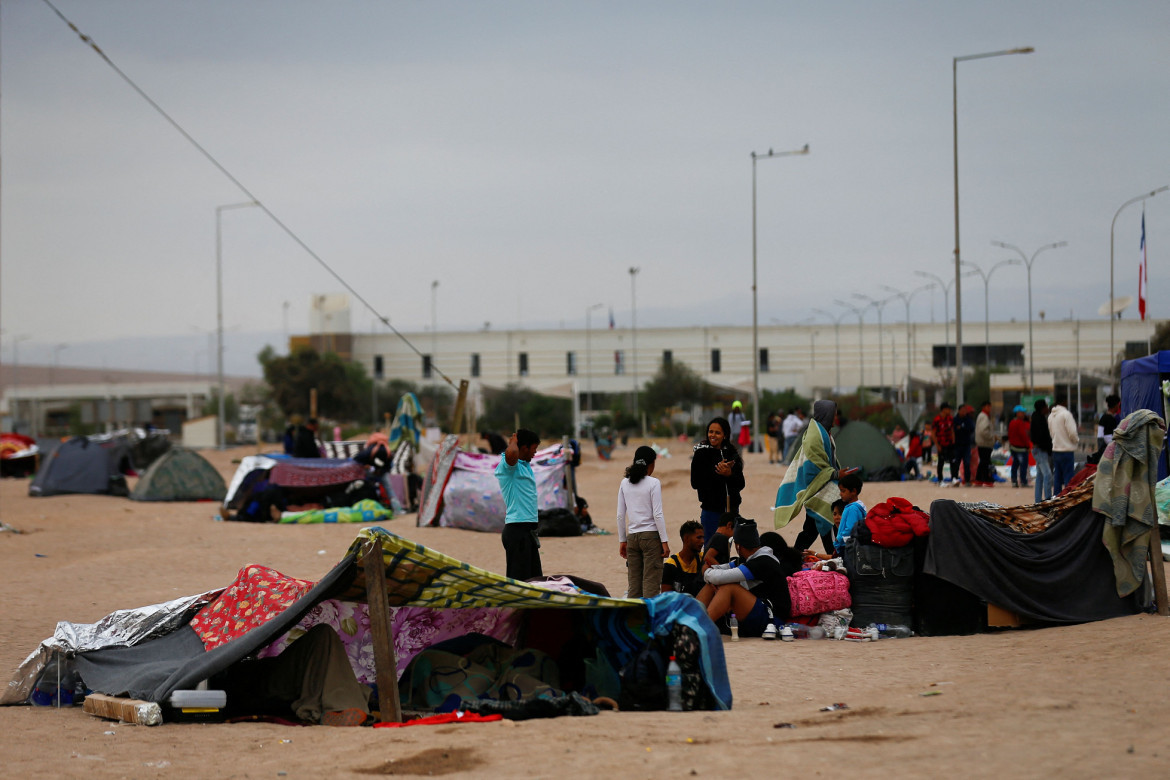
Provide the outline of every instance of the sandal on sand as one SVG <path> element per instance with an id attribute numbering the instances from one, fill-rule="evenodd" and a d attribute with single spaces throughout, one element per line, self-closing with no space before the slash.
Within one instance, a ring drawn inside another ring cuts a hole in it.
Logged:
<path id="1" fill-rule="evenodd" d="M 365 712 L 358 708 L 348 708 L 343 710 L 326 712 L 322 717 L 321 724 L 328 726 L 362 726 L 370 716 Z"/>

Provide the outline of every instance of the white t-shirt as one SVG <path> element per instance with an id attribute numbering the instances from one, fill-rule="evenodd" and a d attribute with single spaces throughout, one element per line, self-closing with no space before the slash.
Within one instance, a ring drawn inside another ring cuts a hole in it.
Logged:
<path id="1" fill-rule="evenodd" d="M 652 531 L 657 531 L 661 542 L 668 542 L 669 538 L 666 529 L 662 506 L 661 485 L 659 480 L 651 476 L 646 476 L 636 484 L 631 483 L 628 478 L 623 479 L 619 491 L 617 502 L 617 525 L 619 542 L 625 542 L 628 534 Z"/>
<path id="2" fill-rule="evenodd" d="M 782 431 L 785 438 L 795 436 L 799 433 L 800 429 L 805 422 L 796 414 L 789 414 L 783 422 Z"/>

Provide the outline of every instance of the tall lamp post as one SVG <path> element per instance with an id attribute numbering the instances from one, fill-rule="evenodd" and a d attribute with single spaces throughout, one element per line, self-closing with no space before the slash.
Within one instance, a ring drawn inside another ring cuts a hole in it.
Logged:
<path id="1" fill-rule="evenodd" d="M 637 359 L 637 335 L 636 312 L 636 276 L 640 271 L 640 267 L 630 267 L 629 272 L 631 280 L 632 326 L 632 353 L 631 364 L 633 379 L 633 410 L 635 421 L 639 421 L 639 413 Z"/>
<path id="2" fill-rule="evenodd" d="M 217 328 L 216 359 L 218 386 L 217 430 L 217 447 L 222 451 L 225 447 L 225 383 L 223 361 L 224 348 L 223 343 L 223 296 L 222 273 L 222 211 L 261 206 L 259 202 L 252 201 L 216 206 L 216 275 L 217 297 Z"/>
<path id="3" fill-rule="evenodd" d="M 906 335 L 907 369 L 905 388 L 905 401 L 910 402 L 910 385 L 912 373 L 912 364 L 910 304 L 915 294 L 931 288 L 933 284 L 928 284 L 907 292 L 883 284 L 882 287 L 904 303 L 906 311 Z"/>
<path id="4" fill-rule="evenodd" d="M 586 411 L 592 411 L 591 403 L 592 399 L 592 380 L 591 357 L 591 312 L 604 307 L 603 302 L 586 307 L 586 356 L 587 388 Z"/>
<path id="5" fill-rule="evenodd" d="M 431 379 L 437 383 L 436 375 L 437 359 L 437 290 L 440 284 L 438 280 L 433 280 L 431 284 L 431 339 L 432 343 L 431 354 Z"/>
<path id="6" fill-rule="evenodd" d="M 758 319 L 757 256 L 757 205 L 756 168 L 757 160 L 798 155 L 808 155 L 810 146 L 806 143 L 800 150 L 775 152 L 771 149 L 765 154 L 751 152 L 752 168 L 752 357 L 753 374 L 752 395 L 752 442 L 758 441 L 760 425 L 759 416 L 759 368 Z"/>
<path id="7" fill-rule="evenodd" d="M 1027 274 L 1029 337 L 1028 359 L 1029 363 L 1029 381 L 1028 385 L 1030 392 L 1034 392 L 1034 359 L 1032 305 L 1032 287 L 1031 278 L 1032 265 L 1038 255 L 1043 251 L 1067 246 L 1067 242 L 1063 241 L 1053 243 L 1042 246 L 1034 252 L 1030 260 L 1020 248 L 1000 241 L 992 241 L 993 246 L 1012 250 L 1018 253 L 1026 266 Z"/>
<path id="8" fill-rule="evenodd" d="M 853 313 L 858 317 L 859 342 L 859 392 L 860 398 L 863 404 L 865 395 L 864 386 L 864 353 L 863 338 L 864 324 L 863 320 L 864 316 L 864 309 L 856 306 L 846 301 L 838 299 L 834 299 L 834 303 L 847 309 Z"/>
<path id="9" fill-rule="evenodd" d="M 974 273 L 980 275 L 985 284 L 985 369 L 990 371 L 989 323 L 989 281 L 995 270 L 1004 265 L 1021 265 L 1020 261 L 1013 259 L 1007 259 L 994 264 L 986 273 L 977 265 L 968 261 L 962 261 L 962 264 L 972 269 Z"/>
<path id="10" fill-rule="evenodd" d="M 1114 287 L 1114 234 L 1116 221 L 1122 210 L 1133 204 L 1153 197 L 1160 193 L 1170 189 L 1170 185 L 1166 185 L 1142 195 L 1132 198 L 1121 205 L 1116 212 L 1111 224 L 1110 241 L 1110 348 L 1111 373 L 1112 366 L 1116 361 L 1116 354 L 1114 350 L 1114 322 L 1115 316 L 1111 308 L 1115 296 Z"/>
<path id="11" fill-rule="evenodd" d="M 871 306 L 876 309 L 878 316 L 878 336 L 879 358 L 879 391 L 884 401 L 884 353 L 882 341 L 882 313 L 885 305 L 894 299 L 893 297 L 879 300 L 867 295 L 859 293 L 854 293 L 854 298 L 865 301 Z"/>
<path id="12" fill-rule="evenodd" d="M 66 349 L 69 345 L 65 343 L 58 343 L 53 348 L 53 358 L 50 384 L 55 386 L 56 373 L 59 361 L 59 355 L 62 350 Z"/>
<path id="13" fill-rule="evenodd" d="M 836 370 L 835 391 L 839 391 L 841 387 L 840 356 L 840 347 L 839 328 L 841 320 L 849 313 L 847 311 L 836 315 L 824 309 L 814 308 L 813 311 L 826 317 L 834 324 L 835 342 L 835 366 Z"/>
<path id="14" fill-rule="evenodd" d="M 1022 47 L 999 51 L 954 57 L 952 70 L 953 102 L 953 160 L 955 244 L 954 251 L 954 281 L 956 304 L 956 390 L 957 407 L 964 403 L 962 341 L 960 226 L 958 142 L 957 97 L 957 67 L 960 62 L 1010 55 L 1034 53 L 1034 47 Z"/>

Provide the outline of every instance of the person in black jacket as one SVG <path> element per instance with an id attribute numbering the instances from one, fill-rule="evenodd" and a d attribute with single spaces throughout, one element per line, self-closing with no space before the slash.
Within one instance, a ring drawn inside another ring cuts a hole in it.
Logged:
<path id="1" fill-rule="evenodd" d="M 1031 419 L 1030 437 L 1032 444 L 1032 454 L 1036 464 L 1036 475 L 1034 483 L 1034 499 L 1036 503 L 1052 498 L 1054 485 L 1053 481 L 1052 458 L 1053 443 L 1047 421 L 1049 410 L 1046 400 L 1042 398 L 1035 402 L 1035 410 Z"/>
<path id="2" fill-rule="evenodd" d="M 716 417 L 708 424 L 706 437 L 699 444 L 695 445 L 691 465 L 691 486 L 697 491 L 701 510 L 700 516 L 705 538 L 710 539 L 715 535 L 720 516 L 726 511 L 737 514 L 741 501 L 741 492 L 744 488 L 743 461 L 738 450 L 730 441 L 730 426 L 726 418 Z"/>

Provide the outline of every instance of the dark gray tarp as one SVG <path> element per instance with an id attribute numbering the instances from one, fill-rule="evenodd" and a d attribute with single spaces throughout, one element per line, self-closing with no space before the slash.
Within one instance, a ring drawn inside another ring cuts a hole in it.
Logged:
<path id="1" fill-rule="evenodd" d="M 168 635 L 130 647 L 115 647 L 79 654 L 77 658 L 78 670 L 87 687 L 100 693 L 122 695 L 154 702 L 165 702 L 173 691 L 191 688 L 271 643 L 296 625 L 311 608 L 323 600 L 334 597 L 350 585 L 357 574 L 356 557 L 350 553 L 304 596 L 276 618 L 234 640 L 207 651 L 198 635 L 187 625 Z"/>
<path id="2" fill-rule="evenodd" d="M 29 495 L 35 497 L 65 494 L 110 494 L 124 496 L 128 493 L 123 473 L 130 465 L 129 447 L 125 442 L 117 439 L 96 440 L 85 437 L 75 437 L 59 444 L 43 461 L 40 468 L 29 488 Z"/>
<path id="3" fill-rule="evenodd" d="M 931 532 L 923 571 L 958 586 L 988 602 L 1036 620 L 1055 623 L 1077 623 L 1122 616 L 1138 612 L 1134 599 L 1117 597 L 1111 559 L 1101 541 L 1104 517 L 1092 510 L 1090 501 L 1079 504 L 1041 533 L 1027 534 L 999 526 L 966 510 L 952 500 L 940 500 L 931 503 Z"/>

